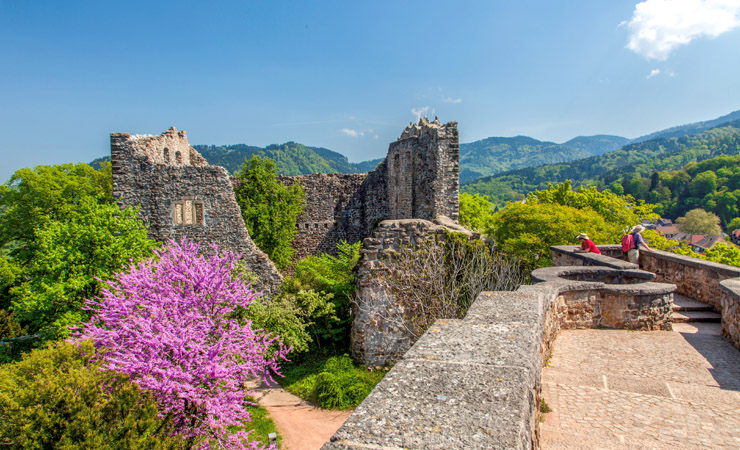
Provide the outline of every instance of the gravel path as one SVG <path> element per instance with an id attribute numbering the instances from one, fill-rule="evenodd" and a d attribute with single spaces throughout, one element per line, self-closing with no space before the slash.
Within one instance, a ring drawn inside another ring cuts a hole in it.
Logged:
<path id="1" fill-rule="evenodd" d="M 337 411 L 320 409 L 279 387 L 269 387 L 263 384 L 259 386 L 255 385 L 249 387 L 255 392 L 254 396 L 260 405 L 266 409 L 275 423 L 282 440 L 279 450 L 319 450 L 348 418 L 353 410 Z"/>

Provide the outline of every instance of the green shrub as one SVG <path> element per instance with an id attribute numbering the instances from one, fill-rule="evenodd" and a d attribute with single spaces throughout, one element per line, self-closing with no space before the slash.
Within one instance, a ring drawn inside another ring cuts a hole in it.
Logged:
<path id="1" fill-rule="evenodd" d="M 102 371 L 94 361 L 96 351 L 89 342 L 80 347 L 66 342 L 58 342 L 26 354 L 21 361 L 0 367 L 0 430 L 0 447 L 19 449 L 131 449 L 177 449 L 190 447 L 181 437 L 172 436 L 167 418 L 160 418 L 154 399 L 143 393 L 124 376 L 110 371 Z"/>
<path id="2" fill-rule="evenodd" d="M 353 408 L 360 404 L 385 374 L 387 369 L 371 370 L 362 365 L 356 365 L 349 356 L 345 355 L 326 358 L 307 359 L 299 363 L 288 364 L 283 367 L 284 378 L 281 383 L 286 390 L 305 399 L 313 402 L 326 409 L 348 409 Z"/>

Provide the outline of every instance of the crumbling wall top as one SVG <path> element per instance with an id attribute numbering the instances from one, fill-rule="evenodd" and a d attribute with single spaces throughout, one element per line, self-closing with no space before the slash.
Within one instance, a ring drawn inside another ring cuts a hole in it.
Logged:
<path id="1" fill-rule="evenodd" d="M 206 160 L 194 149 L 189 145 L 186 132 L 183 130 L 179 131 L 172 127 L 158 136 L 150 135 L 131 135 L 127 133 L 121 133 L 117 136 L 121 144 L 133 151 L 134 156 L 144 157 L 148 159 L 153 163 L 174 166 L 207 165 Z"/>
<path id="2" fill-rule="evenodd" d="M 440 136 L 446 136 L 448 129 L 457 129 L 457 122 L 449 122 L 446 124 L 442 124 L 436 116 L 433 121 L 429 121 L 427 117 L 420 117 L 418 124 L 411 123 L 404 130 L 401 135 L 397 140 L 399 141 L 414 137 L 418 137 L 425 133 L 434 133 Z"/>

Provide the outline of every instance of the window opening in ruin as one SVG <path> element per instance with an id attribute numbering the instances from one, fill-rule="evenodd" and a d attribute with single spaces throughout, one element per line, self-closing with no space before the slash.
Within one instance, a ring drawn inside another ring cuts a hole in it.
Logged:
<path id="1" fill-rule="evenodd" d="M 182 156 L 180 151 L 175 151 L 175 160 L 177 164 L 182 164 Z"/>
<path id="2" fill-rule="evenodd" d="M 191 200 L 193 199 L 184 199 L 174 203 L 173 207 L 174 221 L 175 225 L 204 225 L 204 206 L 202 202 Z"/>
<path id="3" fill-rule="evenodd" d="M 169 163 L 170 161 L 170 153 L 168 148 L 166 146 L 163 150 L 163 158 L 165 163 Z"/>

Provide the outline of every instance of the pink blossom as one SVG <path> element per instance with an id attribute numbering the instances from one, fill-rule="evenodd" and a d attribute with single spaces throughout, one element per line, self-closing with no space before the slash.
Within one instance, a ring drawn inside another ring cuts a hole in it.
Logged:
<path id="1" fill-rule="evenodd" d="M 257 449 L 257 443 L 247 444 L 246 437 L 250 432 L 227 432 L 226 426 L 243 426 L 252 419 L 245 408 L 246 391 L 244 385 L 249 378 L 256 377 L 272 383 L 274 374 L 280 375 L 278 362 L 290 351 L 264 330 L 252 330 L 251 320 L 241 324 L 232 316 L 238 307 L 247 308 L 259 296 L 240 280 L 232 278 L 231 273 L 239 256 L 229 252 L 220 255 L 215 244 L 210 255 L 198 255 L 198 245 L 184 239 L 179 243 L 171 241 L 150 260 L 131 265 L 128 272 L 117 273 L 97 301 L 88 300 L 86 307 L 96 314 L 76 331 L 76 339 L 92 339 L 97 347 L 104 348 L 104 369 L 118 371 L 129 375 L 136 384 L 155 395 L 164 413 L 170 414 L 177 429 L 184 437 L 195 438 L 200 448 Z M 277 343 L 277 351 L 269 352 L 272 343 Z"/>

